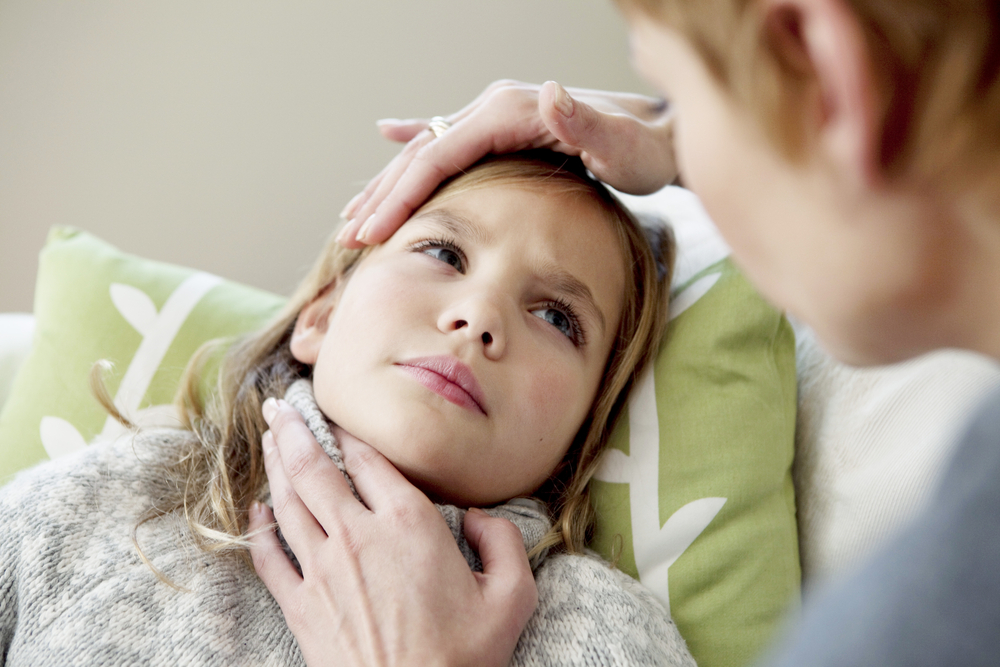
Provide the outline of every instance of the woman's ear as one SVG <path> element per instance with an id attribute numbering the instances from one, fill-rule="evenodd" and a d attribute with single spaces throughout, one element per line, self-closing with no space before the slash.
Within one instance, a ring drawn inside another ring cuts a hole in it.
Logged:
<path id="1" fill-rule="evenodd" d="M 819 149 L 844 179 L 862 187 L 876 186 L 881 179 L 880 156 L 881 113 L 870 51 L 859 20 L 845 0 L 768 0 L 765 4 L 765 28 L 776 56 L 797 70 L 809 69 L 815 78 L 820 97 L 818 117 L 809 120 L 817 125 L 809 131 L 819 139 Z"/>
<path id="2" fill-rule="evenodd" d="M 294 358 L 299 362 L 310 365 L 315 364 L 330 324 L 330 318 L 335 307 L 337 292 L 334 288 L 329 288 L 316 297 L 301 310 L 296 320 L 290 342 L 290 349 Z"/>

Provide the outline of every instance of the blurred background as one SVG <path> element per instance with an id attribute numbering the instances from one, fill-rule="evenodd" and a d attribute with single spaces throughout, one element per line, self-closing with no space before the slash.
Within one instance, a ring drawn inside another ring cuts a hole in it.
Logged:
<path id="1" fill-rule="evenodd" d="M 374 0 L 0 0 L 0 312 L 31 311 L 38 252 L 51 225 L 72 225 L 91 232 L 131 253 L 189 266 L 283 294 L 291 291 L 336 223 L 339 210 L 399 149 L 379 135 L 373 121 L 385 117 L 425 117 L 457 111 L 494 79 L 557 80 L 565 85 L 651 93 L 629 68 L 625 25 L 607 0 L 478 0 L 474 2 Z"/>

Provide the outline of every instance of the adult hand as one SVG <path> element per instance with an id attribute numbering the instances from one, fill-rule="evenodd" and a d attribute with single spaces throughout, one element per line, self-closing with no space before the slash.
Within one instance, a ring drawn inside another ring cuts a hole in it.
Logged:
<path id="1" fill-rule="evenodd" d="M 356 500 L 342 474 L 318 445 L 296 410 L 281 400 L 264 408 L 271 430 L 264 436 L 263 447 L 274 512 L 259 504 L 250 513 L 251 553 L 256 571 L 276 599 L 309 665 L 341 664 L 376 665 L 507 664 L 522 630 L 537 605 L 537 592 L 518 529 L 511 523 L 474 510 L 466 514 L 465 535 L 483 561 L 483 573 L 473 573 L 460 553 L 445 522 L 431 502 L 374 449 L 338 430 L 336 434 L 353 481 L 367 508 Z M 267 527 L 276 517 L 284 536 L 302 567 L 301 577 L 283 552 L 274 532 Z"/>
<path id="2" fill-rule="evenodd" d="M 476 100 L 447 119 L 452 125 L 439 139 L 428 129 L 428 120 L 380 121 L 380 132 L 389 139 L 408 143 L 403 149 L 347 206 L 341 215 L 350 221 L 338 237 L 343 245 L 354 248 L 384 241 L 398 229 L 443 180 L 467 167 L 485 155 L 543 147 L 581 157 L 585 165 L 602 181 L 624 192 L 647 195 L 674 180 L 677 175 L 672 143 L 673 114 L 664 101 L 639 95 L 578 89 L 566 90 L 552 80 L 540 86 L 501 80 L 490 85 Z"/>

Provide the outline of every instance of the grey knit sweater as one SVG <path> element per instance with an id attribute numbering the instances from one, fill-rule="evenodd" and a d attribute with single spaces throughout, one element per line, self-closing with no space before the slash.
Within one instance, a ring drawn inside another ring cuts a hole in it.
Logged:
<path id="1" fill-rule="evenodd" d="M 80 453 L 27 470 L 0 491 L 0 655 L 5 665 L 179 665 L 302 665 L 301 654 L 278 606 L 252 569 L 236 558 L 201 552 L 193 543 L 183 516 L 173 513 L 142 524 L 135 535 L 150 561 L 185 592 L 167 586 L 141 561 L 131 539 L 138 517 L 168 490 L 155 470 L 175 454 L 178 443 L 192 434 L 174 430 L 149 430 L 129 439 L 92 446 Z M 546 559 L 535 568 L 540 603 L 518 643 L 512 665 L 695 665 L 665 609 L 638 583 L 595 557 L 560 554 Z M 515 521 L 530 549 L 547 529 L 548 521 L 539 507 L 518 500 L 490 512 Z M 340 465 L 339 453 L 307 390 L 286 396 L 301 411 L 329 454 Z M 480 564 L 461 536 L 462 509 L 440 507 L 472 568 Z"/>

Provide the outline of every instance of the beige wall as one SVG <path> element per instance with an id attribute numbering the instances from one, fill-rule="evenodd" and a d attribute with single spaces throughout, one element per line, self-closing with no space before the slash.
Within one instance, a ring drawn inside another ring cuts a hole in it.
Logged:
<path id="1" fill-rule="evenodd" d="M 529 81 L 556 79 L 568 85 L 647 91 L 629 69 L 624 25 L 606 0 L 335 1 L 273 0 L 0 0 L 0 311 L 30 311 L 38 253 L 50 225 L 75 225 L 142 256 L 193 266 L 274 291 L 289 292 L 331 228 L 341 207 L 397 150 L 374 129 L 375 118 L 425 116 L 457 110 L 493 79 L 511 77 Z"/>

